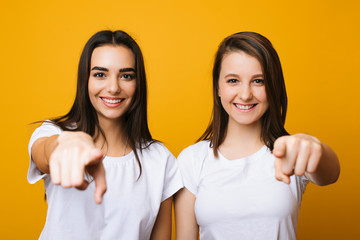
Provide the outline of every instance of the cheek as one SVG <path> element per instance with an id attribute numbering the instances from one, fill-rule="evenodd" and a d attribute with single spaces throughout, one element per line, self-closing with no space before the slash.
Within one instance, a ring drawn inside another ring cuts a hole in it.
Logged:
<path id="1" fill-rule="evenodd" d="M 229 114 L 230 109 L 231 111 L 233 97 L 232 96 L 233 94 L 229 91 L 225 89 L 221 89 L 223 90 L 219 91 L 220 97 L 220 103 L 223 109 Z"/>
<path id="2" fill-rule="evenodd" d="M 265 109 L 267 110 L 269 107 L 269 106 L 266 93 L 265 89 L 263 89 L 260 93 L 259 91 L 258 99 L 262 102 Z"/>
<path id="3" fill-rule="evenodd" d="M 131 81 L 133 82 L 128 82 L 123 88 L 126 92 L 129 97 L 131 97 L 135 94 L 136 88 L 136 81 Z"/>
<path id="4" fill-rule="evenodd" d="M 259 88 L 258 90 L 257 88 L 255 94 L 257 99 L 262 102 L 264 103 L 268 101 L 267 100 L 266 92 L 265 88 Z"/>
<path id="5" fill-rule="evenodd" d="M 99 92 L 101 88 L 100 84 L 96 81 L 89 79 L 88 86 L 89 97 L 91 98 L 92 97 Z"/>
<path id="6" fill-rule="evenodd" d="M 231 102 L 236 98 L 237 94 L 236 88 L 225 87 L 221 87 L 220 89 L 219 87 L 219 95 L 223 104 L 227 104 Z"/>

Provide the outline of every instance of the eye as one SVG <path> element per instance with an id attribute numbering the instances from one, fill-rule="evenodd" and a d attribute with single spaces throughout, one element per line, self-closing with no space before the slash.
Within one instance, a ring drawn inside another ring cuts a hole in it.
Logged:
<path id="1" fill-rule="evenodd" d="M 97 78 L 101 78 L 105 77 L 105 74 L 101 72 L 97 72 L 93 74 L 93 77 Z"/>
<path id="2" fill-rule="evenodd" d="M 264 80 L 262 79 L 257 79 L 253 80 L 254 83 L 259 85 L 263 85 L 264 84 Z"/>
<path id="3" fill-rule="evenodd" d="M 236 83 L 239 81 L 236 79 L 231 79 L 227 80 L 227 83 Z"/>
<path id="4" fill-rule="evenodd" d="M 135 78 L 135 75 L 133 74 L 124 74 L 120 77 L 122 78 L 130 80 Z"/>

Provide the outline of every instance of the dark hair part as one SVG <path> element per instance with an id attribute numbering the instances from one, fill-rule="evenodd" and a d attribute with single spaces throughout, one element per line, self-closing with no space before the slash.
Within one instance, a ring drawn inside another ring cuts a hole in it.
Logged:
<path id="1" fill-rule="evenodd" d="M 229 116 L 222 106 L 220 98 L 218 95 L 219 87 L 219 77 L 223 58 L 226 53 L 237 51 L 241 51 L 256 58 L 260 63 L 262 67 L 264 78 L 267 100 L 270 106 L 261 118 L 261 138 L 269 149 L 273 150 L 273 146 L 276 139 L 281 136 L 289 134 L 284 127 L 287 108 L 287 97 L 284 79 L 280 61 L 277 53 L 268 39 L 258 33 L 252 32 L 239 32 L 224 39 L 220 45 L 216 54 L 213 70 L 213 110 L 209 125 L 204 133 L 197 141 L 206 140 L 210 140 L 210 144 L 213 148 L 214 155 L 218 158 L 218 148 L 225 139 Z"/>
<path id="2" fill-rule="evenodd" d="M 105 45 L 122 46 L 128 47 L 134 55 L 135 60 L 136 82 L 136 88 L 134 96 L 128 110 L 124 114 L 120 120 L 124 127 L 124 132 L 126 135 L 128 144 L 134 151 L 140 170 L 139 178 L 141 175 L 142 169 L 138 154 L 136 149 L 139 149 L 142 154 L 142 150 L 148 147 L 155 141 L 152 137 L 148 128 L 147 115 L 147 88 L 144 62 L 142 53 L 138 45 L 133 38 L 123 31 L 109 31 L 108 30 L 98 32 L 91 37 L 86 44 L 82 52 L 79 63 L 78 69 L 77 88 L 75 100 L 71 109 L 66 115 L 50 120 L 63 130 L 72 131 L 82 131 L 90 135 L 95 139 L 101 134 L 106 140 L 104 133 L 99 124 L 97 113 L 91 103 L 89 98 L 88 85 L 91 63 L 91 57 L 95 48 Z"/>

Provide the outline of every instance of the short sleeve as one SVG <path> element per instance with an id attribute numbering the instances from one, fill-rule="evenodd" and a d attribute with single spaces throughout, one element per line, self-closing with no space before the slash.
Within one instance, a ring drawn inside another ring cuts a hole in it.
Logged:
<path id="1" fill-rule="evenodd" d="M 171 196 L 175 194 L 177 191 L 183 187 L 183 184 L 181 176 L 175 157 L 167 150 L 169 155 L 167 160 L 165 172 L 165 176 L 164 183 L 163 192 L 162 196 L 161 201 L 163 201 L 167 199 Z"/>
<path id="2" fill-rule="evenodd" d="M 178 155 L 177 161 L 183 181 L 184 185 L 189 191 L 195 195 L 197 194 L 198 184 L 199 175 L 196 170 L 198 167 L 197 168 L 196 163 L 194 160 L 195 156 L 192 147 L 194 146 L 190 146 L 182 151 L 179 156 Z"/>
<path id="3" fill-rule="evenodd" d="M 40 138 L 44 137 L 48 137 L 59 134 L 63 131 L 58 127 L 50 122 L 46 121 L 48 122 L 45 122 L 39 127 L 34 131 L 30 139 L 28 147 L 28 150 L 30 158 L 30 163 L 27 176 L 27 179 L 30 184 L 33 184 L 45 177 L 47 174 L 42 173 L 38 168 L 32 158 L 31 153 L 31 149 L 34 142 Z"/>

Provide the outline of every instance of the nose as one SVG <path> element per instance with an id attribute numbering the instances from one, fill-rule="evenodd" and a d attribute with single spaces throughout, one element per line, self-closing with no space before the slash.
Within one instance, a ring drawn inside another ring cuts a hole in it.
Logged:
<path id="1" fill-rule="evenodd" d="M 239 98 L 244 101 L 247 101 L 252 99 L 253 95 L 251 86 L 244 84 L 240 86 L 239 85 L 238 96 Z"/>
<path id="2" fill-rule="evenodd" d="M 119 79 L 115 76 L 112 76 L 112 77 L 108 79 L 108 83 L 107 90 L 110 94 L 115 95 L 120 93 L 121 91 L 120 83 Z"/>

